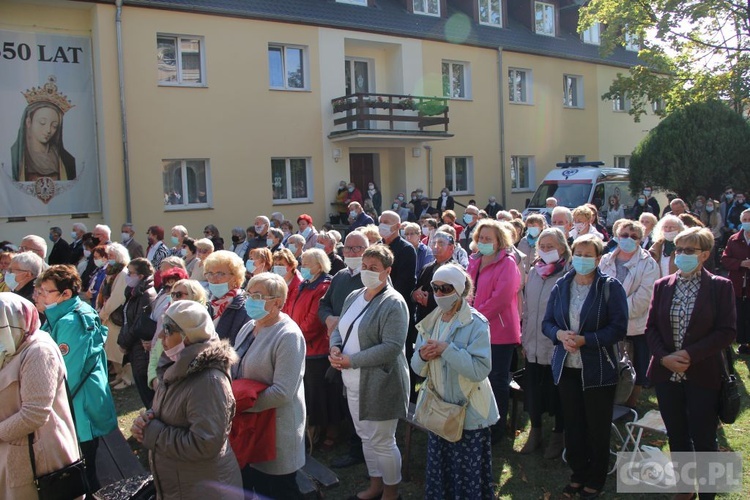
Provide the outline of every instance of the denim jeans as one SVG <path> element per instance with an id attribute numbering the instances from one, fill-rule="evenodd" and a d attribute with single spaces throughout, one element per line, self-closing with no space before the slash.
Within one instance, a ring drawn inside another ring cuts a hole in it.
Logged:
<path id="1" fill-rule="evenodd" d="M 491 384 L 492 389 L 499 411 L 500 419 L 496 425 L 500 429 L 504 431 L 507 422 L 510 388 L 510 367 L 512 358 L 516 345 L 514 344 L 491 344 L 492 362 L 492 367 L 488 378 Z"/>

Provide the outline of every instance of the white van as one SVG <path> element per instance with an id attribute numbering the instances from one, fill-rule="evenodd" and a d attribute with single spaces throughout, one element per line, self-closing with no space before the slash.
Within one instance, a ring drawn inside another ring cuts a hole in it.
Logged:
<path id="1" fill-rule="evenodd" d="M 627 216 L 631 215 L 635 200 L 630 191 L 629 182 L 629 170 L 623 168 L 603 167 L 604 162 L 580 162 L 578 163 L 556 163 L 557 168 L 549 172 L 537 189 L 523 213 L 524 218 L 530 214 L 551 212 L 546 207 L 546 198 L 555 197 L 559 206 L 564 206 L 573 209 L 586 203 L 592 203 L 600 209 L 600 217 L 606 219 L 606 213 L 609 197 L 617 194 Z"/>

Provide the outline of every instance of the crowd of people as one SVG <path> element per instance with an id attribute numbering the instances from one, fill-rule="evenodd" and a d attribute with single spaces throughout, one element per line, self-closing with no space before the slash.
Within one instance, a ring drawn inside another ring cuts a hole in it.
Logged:
<path id="1" fill-rule="evenodd" d="M 406 418 L 410 401 L 422 406 L 437 399 L 466 409 L 457 440 L 429 432 L 425 486 L 427 498 L 493 498 L 492 447 L 506 436 L 511 375 L 524 366 L 524 405 L 532 426 L 520 453 L 531 454 L 543 447 L 545 459 L 558 459 L 565 448 L 571 477 L 560 489 L 567 497 L 596 498 L 603 492 L 607 472 L 610 421 L 618 380 L 617 361 L 625 351 L 636 369 L 635 387 L 625 405 L 637 407 L 644 387 L 654 387 L 673 451 L 717 451 L 717 414 L 723 350 L 736 340 L 741 354 L 750 354 L 750 313 L 747 278 L 750 268 L 750 204 L 729 186 L 719 201 L 699 195 L 692 205 L 674 197 L 663 214 L 647 186 L 629 211 L 613 195 L 602 208 L 591 203 L 570 209 L 548 198 L 547 211 L 522 217 L 518 210 L 504 210 L 492 196 L 483 210 L 472 201 L 461 212 L 447 188 L 433 201 L 416 188 L 408 201 L 402 192 L 386 208 L 374 182 L 364 196 L 353 183 L 340 183 L 335 214 L 319 230 L 308 213 L 289 220 L 278 212 L 256 216 L 252 226 L 231 228 L 231 245 L 226 245 L 216 225 L 204 226 L 202 237 L 193 238 L 185 226 L 146 228 L 147 245 L 137 243 L 133 224 L 122 224 L 120 242 L 113 241 L 110 227 L 98 224 L 90 233 L 80 221 L 72 225 L 69 244 L 58 226 L 50 229 L 51 250 L 39 235 L 27 235 L 17 246 L 5 241 L 0 256 L 0 437 L 0 488 L 6 498 L 24 498 L 34 487 L 25 440 L 45 451 L 36 474 L 51 472 L 83 455 L 92 492 L 98 487 L 94 458 L 100 438 L 117 427 L 112 391 L 135 385 L 144 408 L 130 431 L 147 451 L 160 498 L 197 498 L 206 493 L 242 499 L 244 490 L 274 498 L 300 498 L 295 476 L 312 448 L 330 449 L 348 437 L 348 453 L 333 460 L 332 468 L 365 463 L 370 482 L 354 499 L 398 499 L 402 460 L 395 437 L 398 420 Z M 542 426 L 544 413 L 555 417 L 547 439 Z M 720 265 L 730 279 L 712 273 Z"/>

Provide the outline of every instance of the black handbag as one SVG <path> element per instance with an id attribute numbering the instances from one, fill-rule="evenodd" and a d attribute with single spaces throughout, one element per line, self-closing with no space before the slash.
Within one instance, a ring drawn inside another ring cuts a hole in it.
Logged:
<path id="1" fill-rule="evenodd" d="M 116 326 L 122 327 L 124 324 L 124 309 L 122 304 L 112 312 L 109 317 L 109 320 Z"/>
<path id="2" fill-rule="evenodd" d="M 734 423 L 738 416 L 740 411 L 740 394 L 738 384 L 733 365 L 731 346 L 721 352 L 722 364 L 723 370 L 720 390 L 719 405 L 719 417 L 721 421 L 726 424 L 730 424 Z"/>
<path id="3" fill-rule="evenodd" d="M 126 478 L 111 484 L 97 491 L 93 496 L 98 500 L 150 500 L 156 498 L 156 491 L 153 476 L 150 474 L 142 474 L 137 476 Z"/>
<path id="4" fill-rule="evenodd" d="M 88 482 L 84 459 L 80 458 L 71 464 L 42 476 L 37 476 L 33 446 L 33 433 L 29 433 L 28 438 L 29 453 L 34 481 L 40 500 L 68 500 L 88 494 L 90 488 Z M 73 421 L 75 426 L 75 418 L 71 394 L 66 379 L 64 382 Z M 83 456 L 79 445 L 79 457 Z"/>

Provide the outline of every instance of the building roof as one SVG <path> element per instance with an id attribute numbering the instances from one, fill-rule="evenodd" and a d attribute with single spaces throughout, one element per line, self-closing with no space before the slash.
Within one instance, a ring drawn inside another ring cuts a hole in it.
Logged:
<path id="1" fill-rule="evenodd" d="M 377 0 L 374 6 L 361 6 L 337 2 L 333 0 L 124 0 L 126 6 L 138 6 L 214 15 L 236 17 L 328 27 L 452 43 L 458 43 L 491 49 L 501 48 L 505 50 L 624 67 L 629 67 L 640 63 L 635 52 L 619 48 L 606 58 L 601 56 L 599 45 L 585 44 L 577 33 L 561 33 L 554 37 L 536 34 L 529 28 L 511 17 L 507 29 L 478 24 L 455 4 L 449 3 L 446 18 L 407 13 L 403 0 Z"/>

